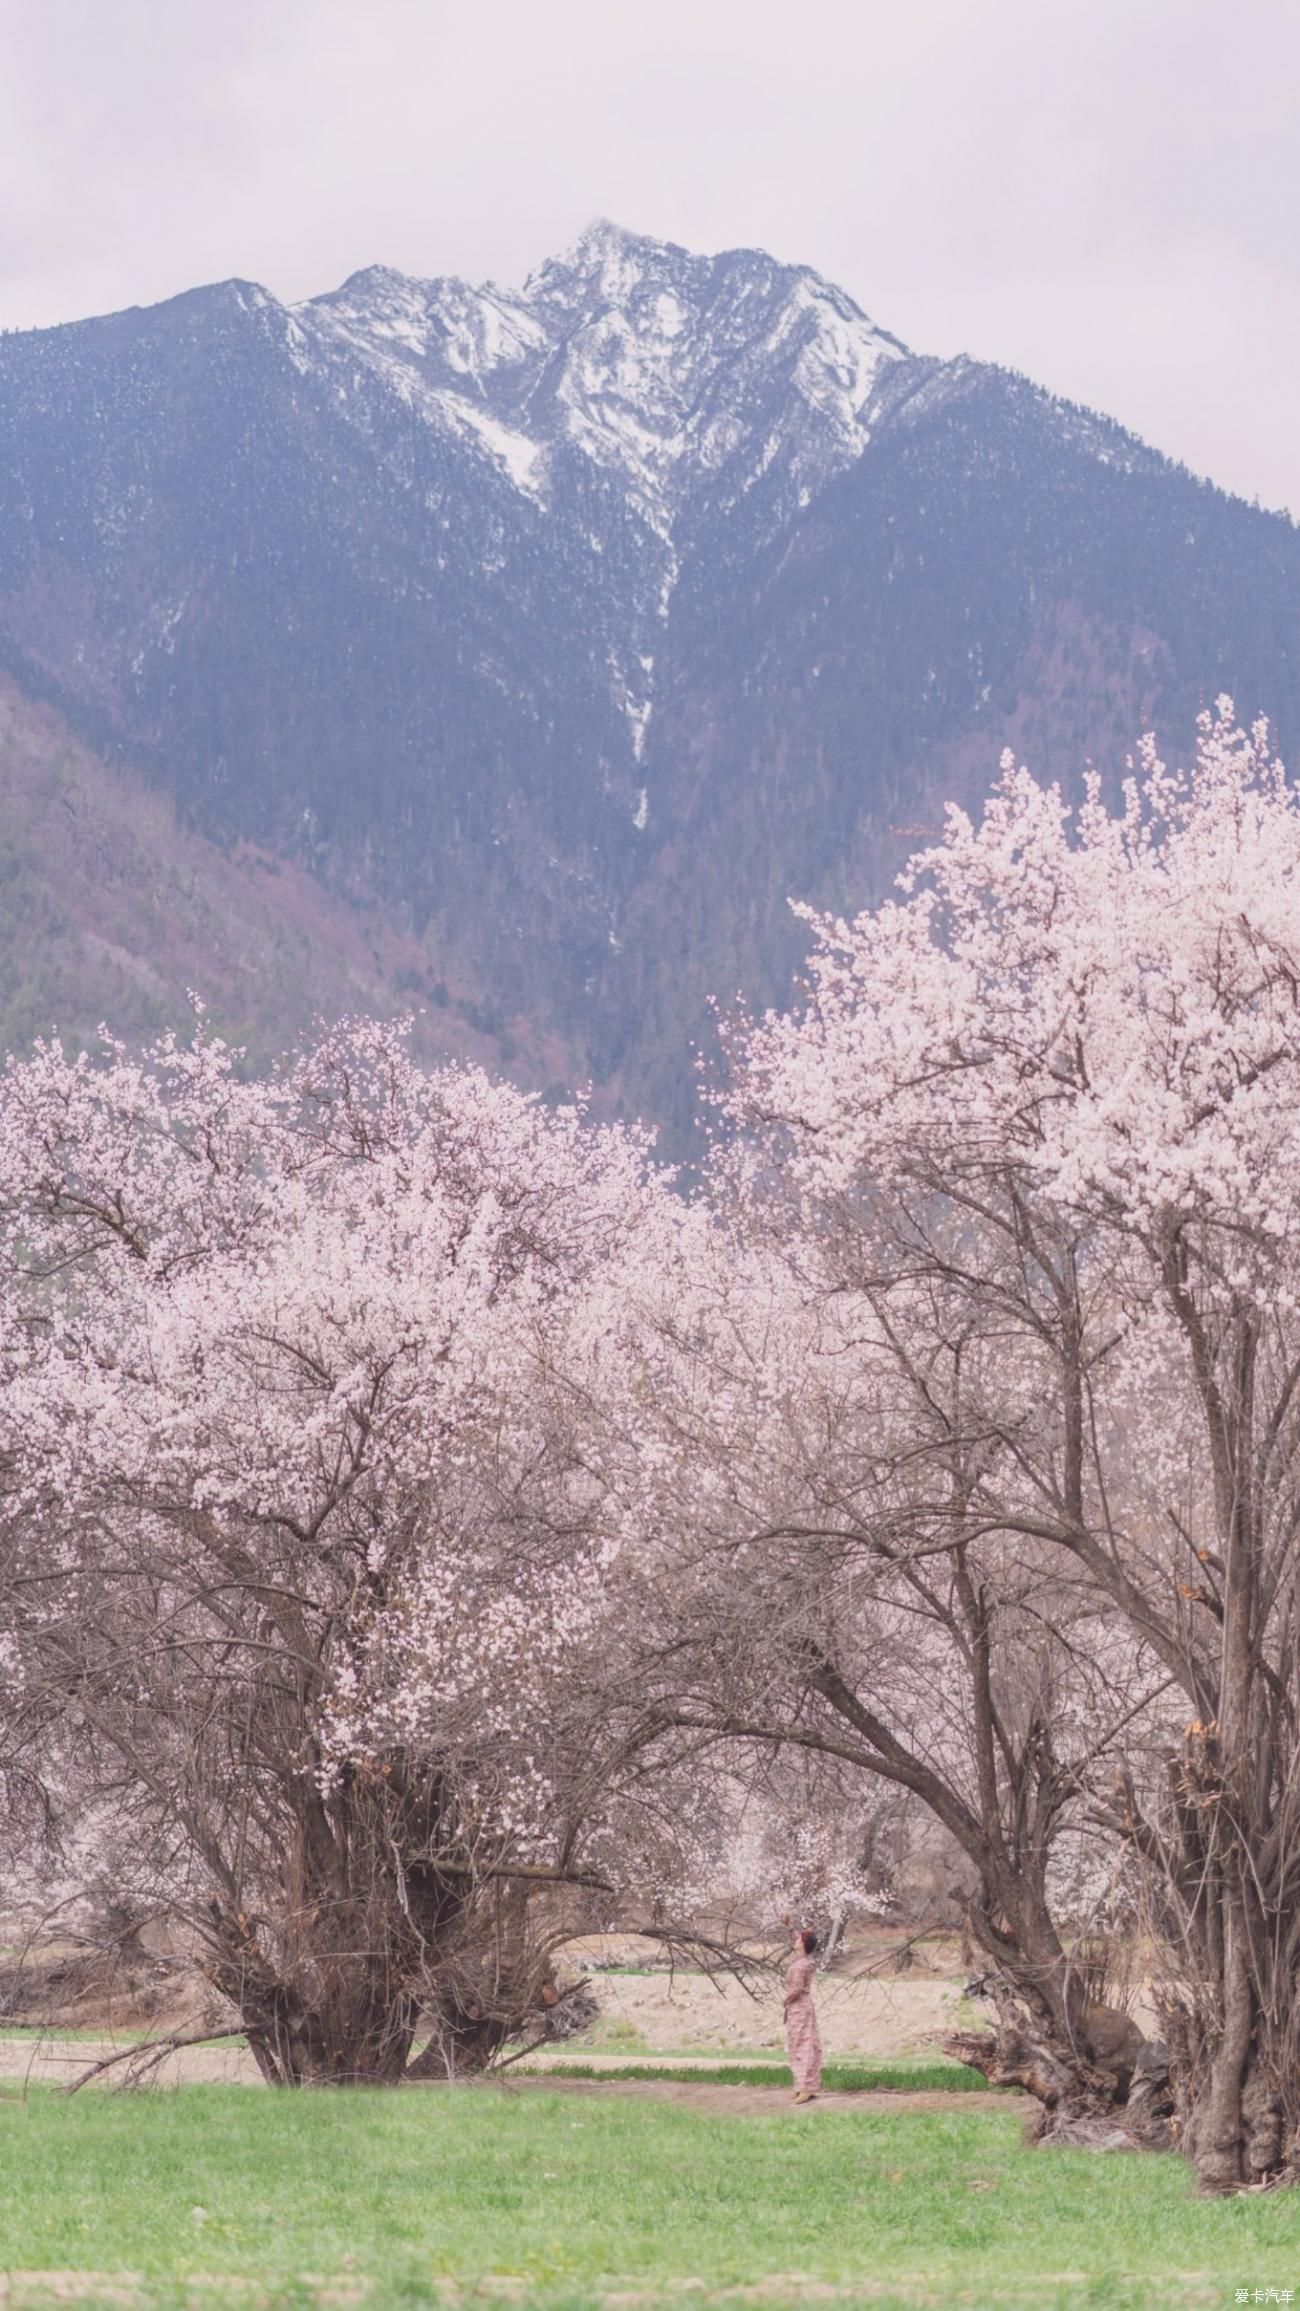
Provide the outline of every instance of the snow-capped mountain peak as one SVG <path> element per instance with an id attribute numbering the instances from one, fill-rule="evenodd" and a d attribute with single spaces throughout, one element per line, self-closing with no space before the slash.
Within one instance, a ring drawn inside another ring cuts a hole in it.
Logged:
<path id="1" fill-rule="evenodd" d="M 790 505 L 804 505 L 818 484 L 859 454 L 869 436 L 865 412 L 880 370 L 905 350 L 819 275 L 748 249 L 704 257 L 601 220 L 587 229 L 570 250 L 541 264 L 519 292 L 450 278 L 418 280 L 376 265 L 294 311 L 303 359 L 361 370 L 440 426 L 481 442 L 512 481 L 536 497 L 546 451 L 563 443 L 612 478 L 629 510 L 666 542 L 701 493 L 735 502 L 774 466 L 782 468 Z"/>
<path id="2" fill-rule="evenodd" d="M 300 316 L 312 315 L 335 331 L 349 334 L 360 349 L 383 349 L 419 361 L 441 363 L 470 389 L 502 370 L 513 372 L 534 362 L 548 350 L 545 333 L 518 296 L 490 285 L 477 289 L 456 278 L 420 280 L 378 265 L 353 275 L 339 290 L 298 309 Z"/>
<path id="3" fill-rule="evenodd" d="M 547 262 L 526 282 L 523 297 L 563 348 L 557 393 L 566 433 L 597 463 L 623 473 L 633 500 L 654 528 L 669 533 L 691 495 L 724 473 L 727 494 L 741 496 L 785 448 L 803 504 L 815 484 L 858 454 L 868 437 L 863 415 L 881 366 L 906 350 L 872 323 L 845 295 L 807 268 L 784 266 L 756 249 L 703 257 L 600 220 L 568 252 Z"/>
<path id="4" fill-rule="evenodd" d="M 610 694 L 637 767 L 643 760 L 653 713 L 658 645 L 693 540 L 743 507 L 751 528 L 773 536 L 798 516 L 824 484 L 860 456 L 870 437 L 870 407 L 877 380 L 906 350 L 817 273 L 748 249 L 702 256 L 601 219 L 514 290 L 452 278 L 415 279 L 379 265 L 354 274 L 337 290 L 293 309 L 292 356 L 304 373 L 324 375 L 333 405 L 374 438 L 391 438 L 373 401 L 398 401 L 458 457 L 464 454 L 561 528 L 578 521 L 568 552 L 590 565 L 599 600 L 607 599 L 613 563 L 621 566 L 622 609 L 599 617 Z M 486 512 L 482 566 L 494 569 L 505 551 Z M 400 473 L 407 454 L 400 431 L 388 453 Z M 641 795 L 634 823 L 642 829 L 648 804 Z"/>
<path id="5" fill-rule="evenodd" d="M 525 280 L 523 294 L 527 299 L 568 298 L 575 283 L 588 293 L 595 291 L 609 302 L 621 302 L 631 295 L 649 271 L 672 270 L 702 262 L 681 246 L 632 232 L 608 219 L 598 218 L 586 227 L 569 249 L 544 260 Z"/>

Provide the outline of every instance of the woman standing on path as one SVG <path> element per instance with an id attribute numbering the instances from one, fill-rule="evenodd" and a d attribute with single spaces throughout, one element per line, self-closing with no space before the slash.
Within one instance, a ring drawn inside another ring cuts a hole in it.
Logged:
<path id="1" fill-rule="evenodd" d="M 822 2052 L 817 2018 L 812 1996 L 812 1984 L 815 1971 L 816 1933 L 806 1929 L 795 1929 L 790 1938 L 794 1954 L 787 1970 L 783 2008 L 787 2050 L 794 2080 L 794 2101 L 802 2103 L 815 2098 L 821 2090 Z"/>

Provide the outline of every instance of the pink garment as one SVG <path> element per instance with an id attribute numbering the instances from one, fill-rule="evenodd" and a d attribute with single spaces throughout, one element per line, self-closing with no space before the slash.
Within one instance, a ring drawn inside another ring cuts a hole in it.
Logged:
<path id="1" fill-rule="evenodd" d="M 817 2019 L 812 1994 L 815 1960 L 805 1952 L 792 1958 L 786 1977 L 784 2009 L 787 2051 L 797 2091 L 816 2095 L 821 2089 L 822 2051 Z"/>

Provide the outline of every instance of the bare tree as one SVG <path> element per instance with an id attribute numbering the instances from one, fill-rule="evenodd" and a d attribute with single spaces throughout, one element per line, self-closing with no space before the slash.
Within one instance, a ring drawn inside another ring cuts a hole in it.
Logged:
<path id="1" fill-rule="evenodd" d="M 839 1817 L 856 1780 L 858 1811 L 883 1787 L 927 1808 L 961 1861 L 959 1901 L 986 1970 L 1005 1998 L 998 2036 L 960 2048 L 1035 2090 L 1064 2117 L 1127 2103 L 1142 2035 L 1108 2003 L 1097 1975 L 1098 1927 L 1131 1898 L 1113 1829 L 1098 1813 L 1121 1765 L 1149 1780 L 1153 1743 L 1168 1728 L 1168 1671 L 1042 1538 L 974 1510 L 979 1468 L 1026 1382 L 1001 1310 L 996 1343 L 981 1342 L 964 1301 L 933 1288 L 915 1297 L 912 1247 L 903 1293 L 888 1288 L 884 1215 L 789 1206 L 766 1178 L 759 1212 L 747 1197 L 743 1241 L 722 1230 L 709 1247 L 696 1238 L 679 1276 L 659 1289 L 659 1348 L 648 1393 L 660 1439 L 661 1498 L 651 1522 L 666 1538 L 639 1644 L 642 1674 L 667 1725 L 692 1728 L 735 1773 L 762 1782 L 777 1757 L 800 1754 L 821 1768 L 784 1822 L 787 1867 Z M 1168 2139 L 1154 2111 L 1140 2121 L 1146 2140 Z"/>

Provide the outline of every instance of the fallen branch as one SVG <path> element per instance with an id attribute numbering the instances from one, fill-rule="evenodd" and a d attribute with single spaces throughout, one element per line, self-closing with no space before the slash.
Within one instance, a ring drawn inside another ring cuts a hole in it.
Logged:
<path id="1" fill-rule="evenodd" d="M 70 2096 L 119 2064 L 140 2064 L 135 2074 L 129 2072 L 123 2083 L 123 2090 L 136 2087 L 172 2053 L 194 2046 L 245 2038 L 244 2029 L 236 2027 L 224 2030 L 208 2030 L 185 2034 L 175 2034 L 122 2049 L 95 2062 L 64 2090 Z"/>

